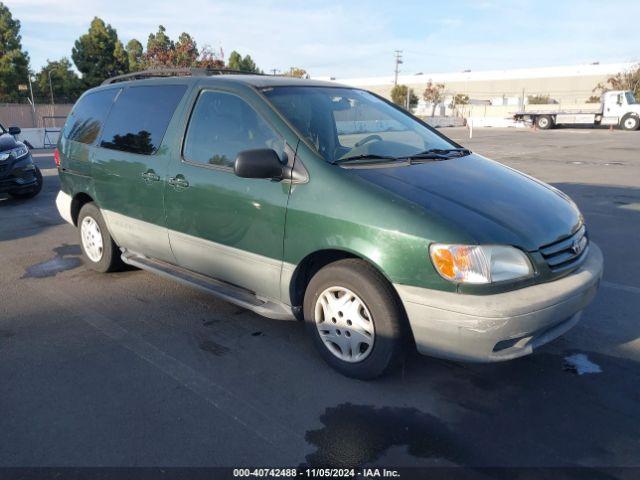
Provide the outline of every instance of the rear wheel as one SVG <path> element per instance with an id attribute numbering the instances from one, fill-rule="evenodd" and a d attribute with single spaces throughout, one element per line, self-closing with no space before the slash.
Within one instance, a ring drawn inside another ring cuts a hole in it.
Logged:
<path id="1" fill-rule="evenodd" d="M 552 128 L 553 124 L 553 122 L 551 116 L 547 115 L 543 115 L 536 117 L 536 118 L 535 122 L 538 129 L 544 130 Z"/>
<path id="2" fill-rule="evenodd" d="M 80 210 L 77 223 L 79 232 L 81 248 L 85 262 L 91 269 L 102 273 L 119 270 L 124 266 L 120 256 L 120 250 L 110 235 L 100 211 L 94 203 L 91 202 L 84 205 Z"/>
<path id="3" fill-rule="evenodd" d="M 636 116 L 632 115 L 628 115 L 622 118 L 621 125 L 623 129 L 629 131 L 633 131 L 637 130 L 640 126 L 640 118 Z"/>
<path id="4" fill-rule="evenodd" d="M 307 327 L 320 354 L 328 364 L 346 376 L 362 379 L 372 379 L 390 370 L 401 359 L 404 345 L 404 313 L 393 288 L 376 269 L 362 260 L 346 259 L 329 264 L 314 275 L 307 288 L 304 301 L 304 316 Z"/>

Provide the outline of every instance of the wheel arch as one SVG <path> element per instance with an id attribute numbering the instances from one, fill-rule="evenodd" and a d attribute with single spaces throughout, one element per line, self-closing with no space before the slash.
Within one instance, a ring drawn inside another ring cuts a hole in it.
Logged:
<path id="1" fill-rule="evenodd" d="M 381 267 L 370 259 L 358 253 L 345 249 L 333 248 L 314 251 L 307 255 L 296 265 L 288 285 L 289 291 L 289 297 L 295 314 L 298 319 L 302 318 L 302 306 L 307 287 L 312 277 L 322 268 L 334 262 L 345 259 L 358 259 L 370 265 L 383 276 L 397 294 L 392 282 Z M 397 299 L 404 311 L 404 307 L 398 295 Z"/>
<path id="2" fill-rule="evenodd" d="M 624 128 L 624 124 L 625 120 L 629 118 L 634 117 L 638 120 L 638 127 L 635 127 L 637 131 L 640 127 L 640 114 L 637 112 L 629 112 L 625 113 L 620 120 L 619 125 L 620 127 Z"/>
<path id="3" fill-rule="evenodd" d="M 71 217 L 75 226 L 77 226 L 77 222 L 80 211 L 85 204 L 95 201 L 88 193 L 84 192 L 79 192 L 74 195 L 72 199 L 71 206 Z"/>

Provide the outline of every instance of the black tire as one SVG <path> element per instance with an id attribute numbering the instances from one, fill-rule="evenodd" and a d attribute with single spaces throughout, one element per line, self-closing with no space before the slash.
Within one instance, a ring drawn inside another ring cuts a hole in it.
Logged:
<path id="1" fill-rule="evenodd" d="M 43 185 L 43 177 L 40 170 L 36 165 L 35 169 L 35 173 L 37 182 L 35 186 L 29 190 L 23 192 L 15 193 L 10 193 L 10 197 L 11 196 L 18 199 L 27 199 L 32 198 L 39 194 L 42 189 Z"/>
<path id="2" fill-rule="evenodd" d="M 391 284 L 373 266 L 359 259 L 344 259 L 327 265 L 315 274 L 306 289 L 303 308 L 306 327 L 323 359 L 336 370 L 346 376 L 363 380 L 372 379 L 389 371 L 400 362 L 405 351 L 407 335 L 405 315 L 399 299 Z M 353 363 L 341 359 L 332 353 L 322 339 L 316 326 L 315 307 L 321 294 L 331 287 L 340 287 L 348 289 L 360 298 L 369 312 L 375 330 L 375 334 L 371 350 L 363 360 Z"/>
<path id="3" fill-rule="evenodd" d="M 553 128 L 553 120 L 551 116 L 547 115 L 541 115 L 536 117 L 535 122 L 538 129 L 545 130 Z"/>
<path id="4" fill-rule="evenodd" d="M 93 270 L 98 272 L 103 273 L 121 270 L 124 265 L 121 259 L 121 252 L 109 233 L 105 222 L 98 207 L 92 201 L 83 205 L 79 213 L 77 222 L 78 228 L 79 240 L 84 261 L 87 266 Z M 99 261 L 95 261 L 90 258 L 86 251 L 82 236 L 81 229 L 83 222 L 87 217 L 91 217 L 98 224 L 102 241 L 102 254 Z"/>
<path id="5" fill-rule="evenodd" d="M 622 119 L 620 123 L 621 128 L 628 131 L 634 131 L 640 129 L 640 117 L 634 115 L 626 114 Z"/>

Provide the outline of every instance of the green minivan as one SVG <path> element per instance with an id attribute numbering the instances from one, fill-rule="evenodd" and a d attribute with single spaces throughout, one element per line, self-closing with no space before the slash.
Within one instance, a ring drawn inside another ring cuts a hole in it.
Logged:
<path id="1" fill-rule="evenodd" d="M 343 374 L 360 379 L 374 378 L 396 365 L 408 347 L 428 355 L 463 361 L 493 362 L 521 357 L 572 328 L 597 291 L 603 268 L 602 253 L 590 239 L 580 211 L 565 194 L 542 182 L 469 151 L 415 117 L 371 92 L 334 83 L 274 76 L 194 73 L 185 75 L 158 72 L 117 77 L 83 94 L 68 117 L 55 154 L 62 188 L 56 201 L 61 217 L 78 228 L 84 260 L 95 271 L 108 272 L 127 264 L 187 283 L 269 318 L 303 320 L 323 359 Z"/>

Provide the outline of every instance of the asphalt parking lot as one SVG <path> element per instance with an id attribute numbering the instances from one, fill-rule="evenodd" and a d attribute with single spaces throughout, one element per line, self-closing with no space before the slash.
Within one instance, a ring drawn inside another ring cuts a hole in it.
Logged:
<path id="1" fill-rule="evenodd" d="M 574 330 L 528 357 L 506 363 L 483 365 L 453 363 L 412 354 L 396 374 L 369 383 L 347 379 L 325 366 L 299 323 L 269 320 L 182 285 L 138 270 L 100 276 L 82 265 L 76 230 L 59 218 L 54 203 L 59 184 L 51 153 L 38 153 L 36 159 L 46 176 L 43 192 L 31 201 L 0 200 L 0 466 L 295 466 L 299 465 L 472 466 L 631 466 L 640 464 L 640 223 L 640 132 L 568 129 L 535 132 L 528 129 L 476 129 L 471 141 L 465 128 L 441 130 L 473 150 L 548 182 L 572 196 L 583 212 L 593 239 L 605 254 L 605 277 L 597 297 Z"/>

